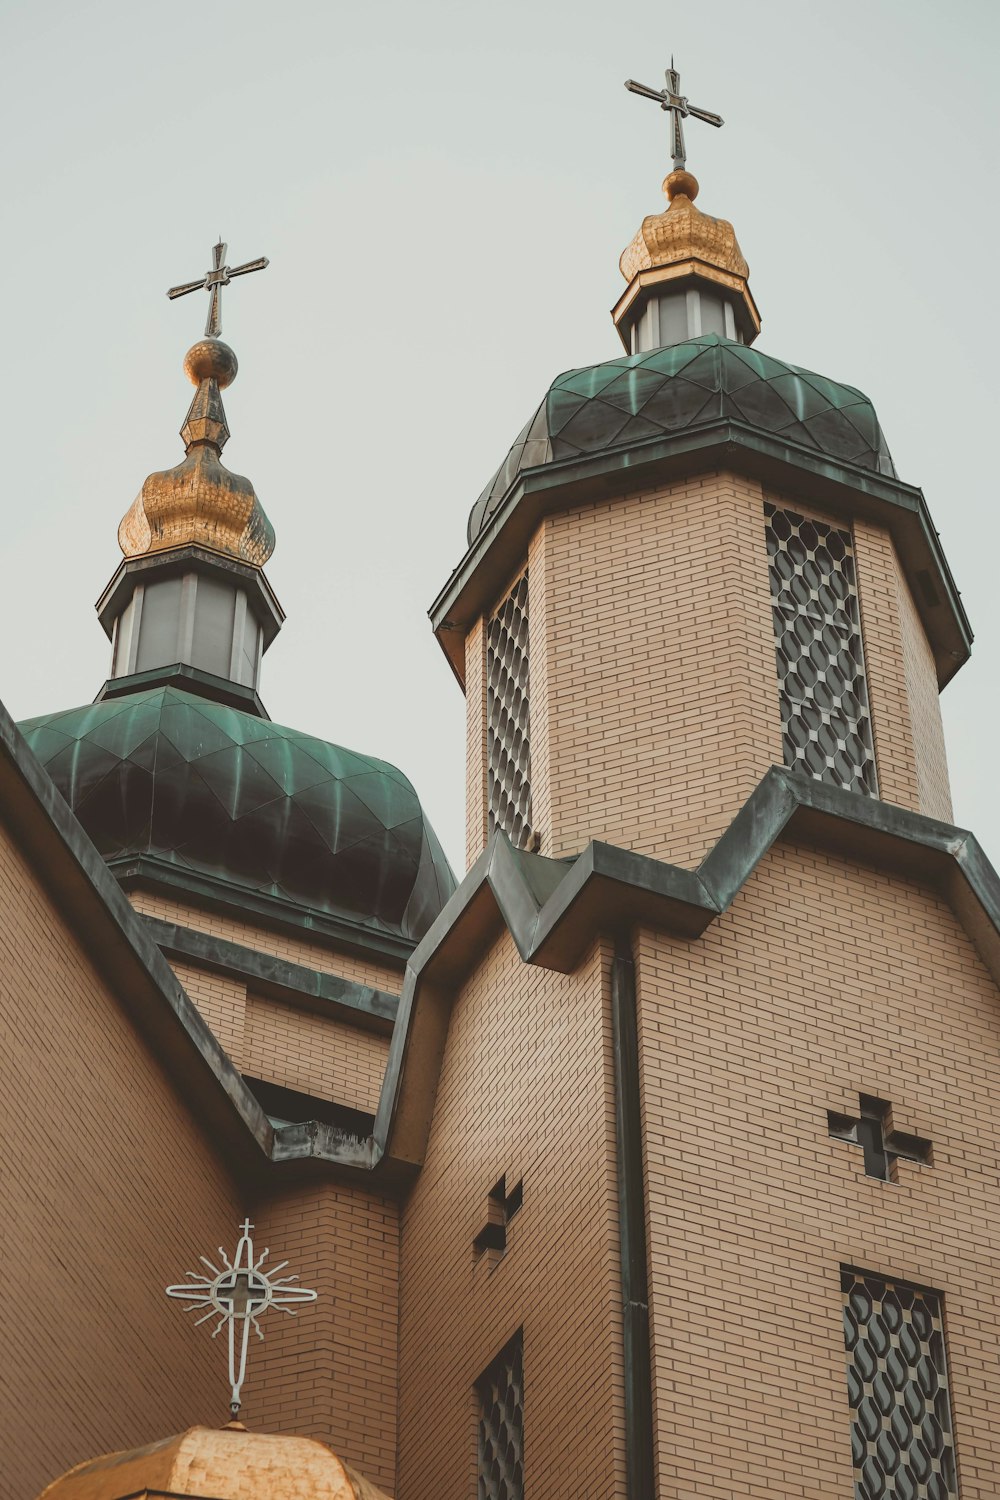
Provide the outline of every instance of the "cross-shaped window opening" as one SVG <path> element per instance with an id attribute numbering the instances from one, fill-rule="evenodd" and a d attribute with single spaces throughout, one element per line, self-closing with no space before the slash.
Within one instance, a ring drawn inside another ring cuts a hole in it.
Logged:
<path id="1" fill-rule="evenodd" d="M 859 1113 L 856 1117 L 828 1111 L 828 1129 L 830 1137 L 862 1146 L 865 1175 L 884 1181 L 897 1182 L 896 1161 L 904 1160 L 932 1166 L 932 1144 L 929 1140 L 893 1128 L 891 1103 L 862 1093 L 859 1097 Z"/>
<path id="2" fill-rule="evenodd" d="M 487 1222 L 474 1239 L 474 1251 L 477 1258 L 489 1249 L 503 1254 L 506 1248 L 508 1224 L 520 1209 L 523 1201 L 523 1180 L 519 1180 L 508 1194 L 506 1187 L 506 1173 L 499 1180 L 489 1192 L 487 1202 Z"/>

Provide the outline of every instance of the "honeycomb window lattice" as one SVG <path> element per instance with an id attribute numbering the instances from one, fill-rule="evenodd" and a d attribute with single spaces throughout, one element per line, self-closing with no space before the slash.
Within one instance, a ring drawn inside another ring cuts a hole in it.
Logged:
<path id="1" fill-rule="evenodd" d="M 856 1500 L 951 1500 L 958 1495 L 940 1294 L 860 1271 L 843 1271 L 844 1322 Z"/>
<path id="2" fill-rule="evenodd" d="M 487 749 L 489 829 L 502 828 L 516 848 L 530 848 L 533 842 L 529 721 L 529 660 L 528 575 L 525 571 L 489 621 L 487 640 Z"/>
<path id="3" fill-rule="evenodd" d="M 520 1330 L 479 1379 L 476 1386 L 479 1402 L 477 1500 L 524 1500 L 523 1467 L 523 1336 Z"/>
<path id="4" fill-rule="evenodd" d="M 874 746 L 866 682 L 852 538 L 849 532 L 766 503 L 766 531 L 785 764 L 817 780 L 873 796 L 878 794 Z"/>

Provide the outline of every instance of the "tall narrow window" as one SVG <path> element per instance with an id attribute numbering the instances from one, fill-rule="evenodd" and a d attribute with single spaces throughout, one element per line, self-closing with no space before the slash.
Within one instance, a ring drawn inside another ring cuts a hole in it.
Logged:
<path id="1" fill-rule="evenodd" d="M 523 1467 L 523 1332 L 519 1331 L 478 1380 L 476 1386 L 479 1405 L 478 1452 L 478 1500 L 524 1500 Z"/>
<path id="2" fill-rule="evenodd" d="M 852 1426 L 852 1449 L 856 1500 L 950 1500 L 958 1495 L 940 1294 L 863 1271 L 845 1270 L 842 1274 L 848 1389 Z"/>
<path id="3" fill-rule="evenodd" d="M 531 769 L 529 731 L 529 685 L 528 575 L 526 570 L 489 622 L 487 641 L 487 744 L 489 829 L 502 828 L 516 848 L 528 848 L 532 841 Z"/>
<path id="4" fill-rule="evenodd" d="M 782 721 L 784 764 L 813 778 L 872 796 L 878 791 L 865 673 L 853 548 L 850 532 L 765 504 L 766 530 Z"/>

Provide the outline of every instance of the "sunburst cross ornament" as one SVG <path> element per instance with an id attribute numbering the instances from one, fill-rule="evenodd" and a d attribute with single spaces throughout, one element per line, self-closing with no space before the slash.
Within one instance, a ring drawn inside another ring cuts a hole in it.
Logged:
<path id="1" fill-rule="evenodd" d="M 203 1256 L 198 1256 L 211 1275 L 187 1272 L 187 1282 L 165 1288 L 169 1297 L 186 1302 L 185 1312 L 207 1309 L 196 1322 L 196 1326 L 214 1317 L 218 1320 L 211 1336 L 215 1337 L 228 1326 L 228 1369 L 231 1388 L 231 1412 L 234 1419 L 240 1410 L 240 1393 L 245 1376 L 251 1327 L 260 1340 L 264 1337 L 258 1319 L 272 1307 L 294 1316 L 299 1306 L 316 1301 L 317 1291 L 291 1285 L 298 1280 L 297 1275 L 278 1277 L 289 1261 L 283 1261 L 266 1272 L 262 1268 L 269 1252 L 266 1248 L 256 1260 L 251 1233 L 254 1226 L 247 1218 L 240 1227 L 241 1235 L 232 1262 L 222 1247 L 217 1247 L 223 1268 L 218 1268 Z"/>

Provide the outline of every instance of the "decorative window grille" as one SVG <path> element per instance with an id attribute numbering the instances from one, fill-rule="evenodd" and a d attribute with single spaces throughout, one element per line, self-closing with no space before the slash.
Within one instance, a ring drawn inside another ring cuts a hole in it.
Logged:
<path id="1" fill-rule="evenodd" d="M 950 1500 L 958 1495 L 940 1294 L 864 1272 L 843 1271 L 844 1317 L 856 1500 Z"/>
<path id="2" fill-rule="evenodd" d="M 867 694 L 853 548 L 850 532 L 765 504 L 766 530 L 782 721 L 785 764 L 813 778 L 875 797 L 878 791 L 870 714 Z"/>
<path id="3" fill-rule="evenodd" d="M 531 764 L 530 759 L 529 716 L 528 574 L 526 570 L 489 622 L 487 642 L 487 747 L 489 828 L 501 827 L 516 848 L 530 847 L 532 840 Z"/>
<path id="4" fill-rule="evenodd" d="M 520 1330 L 479 1379 L 476 1386 L 479 1402 L 478 1453 L 478 1500 L 523 1500 L 523 1335 Z"/>

